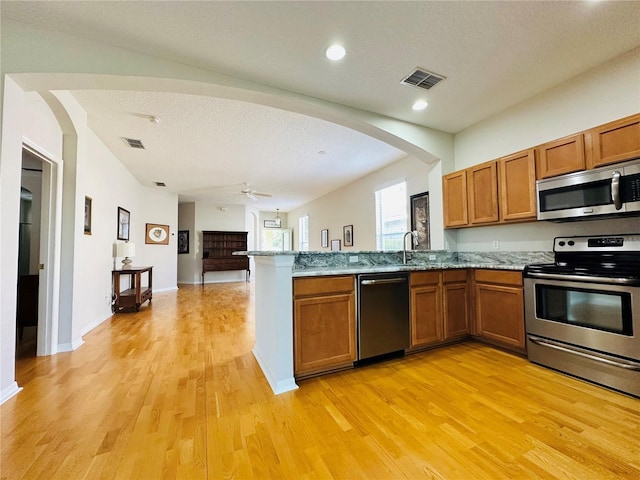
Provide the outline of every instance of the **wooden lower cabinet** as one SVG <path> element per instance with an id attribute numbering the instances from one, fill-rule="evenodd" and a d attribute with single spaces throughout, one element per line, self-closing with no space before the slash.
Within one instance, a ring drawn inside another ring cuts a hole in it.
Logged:
<path id="1" fill-rule="evenodd" d="M 443 328 L 441 271 L 430 271 L 428 272 L 415 272 L 410 274 L 410 284 L 411 338 L 410 347 L 417 347 L 440 342 L 444 339 Z"/>
<path id="2" fill-rule="evenodd" d="M 469 288 L 467 280 L 468 270 L 448 270 L 443 272 L 443 299 L 444 339 L 448 340 L 465 337 L 470 334 L 470 301 Z"/>
<path id="3" fill-rule="evenodd" d="M 467 281 L 467 270 L 447 270 L 441 271 L 415 272 L 411 274 L 410 281 L 411 325 L 411 348 L 433 345 L 442 342 L 464 337 L 469 334 L 469 299 Z"/>
<path id="4" fill-rule="evenodd" d="M 474 270 L 475 318 L 475 332 L 480 338 L 489 342 L 521 353 L 525 353 L 524 301 L 522 275 L 520 271 L 486 270 Z"/>
<path id="5" fill-rule="evenodd" d="M 355 278 L 351 275 L 332 277 L 319 277 L 294 279 L 294 375 L 299 378 L 351 366 L 356 358 L 356 319 Z"/>

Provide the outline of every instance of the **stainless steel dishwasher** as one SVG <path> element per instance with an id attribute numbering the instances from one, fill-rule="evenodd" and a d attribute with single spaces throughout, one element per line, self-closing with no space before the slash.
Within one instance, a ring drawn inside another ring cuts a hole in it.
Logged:
<path id="1" fill-rule="evenodd" d="M 358 361 L 363 360 L 387 354 L 404 351 L 409 345 L 409 275 L 405 273 L 383 273 L 379 274 L 362 274 L 358 276 Z"/>

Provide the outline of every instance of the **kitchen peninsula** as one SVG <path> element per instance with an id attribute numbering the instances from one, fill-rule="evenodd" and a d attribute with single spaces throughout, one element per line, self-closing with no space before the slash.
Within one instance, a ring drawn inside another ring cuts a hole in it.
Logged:
<path id="1" fill-rule="evenodd" d="M 278 394 L 298 388 L 294 372 L 294 293 L 293 289 L 294 279 L 302 278 L 355 275 L 367 273 L 441 271 L 465 269 L 483 272 L 490 270 L 520 272 L 526 264 L 549 261 L 553 256 L 552 252 L 475 252 L 411 251 L 411 260 L 403 265 L 402 252 L 376 252 L 372 251 L 338 252 L 306 252 L 288 251 L 282 252 L 248 251 L 234 254 L 252 256 L 255 261 L 255 344 L 253 352 L 274 393 Z"/>

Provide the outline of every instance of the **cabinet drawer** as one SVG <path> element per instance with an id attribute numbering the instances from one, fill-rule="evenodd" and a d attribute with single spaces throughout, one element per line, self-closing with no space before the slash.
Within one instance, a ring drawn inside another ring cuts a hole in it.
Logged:
<path id="1" fill-rule="evenodd" d="M 481 283 L 488 283 L 506 285 L 523 286 L 522 273 L 519 271 L 495 270 L 489 270 L 477 269 L 474 274 L 476 282 Z"/>
<path id="2" fill-rule="evenodd" d="M 410 276 L 410 285 L 411 287 L 419 285 L 437 285 L 440 280 L 441 271 L 426 271 L 424 272 L 412 272 Z"/>
<path id="3" fill-rule="evenodd" d="M 334 276 L 324 277 L 298 278 L 294 279 L 293 286 L 293 293 L 295 297 L 306 296 L 313 296 L 344 292 L 350 293 L 355 291 L 355 282 L 353 274 L 348 276 Z"/>
<path id="4" fill-rule="evenodd" d="M 451 283 L 466 282 L 467 278 L 467 269 L 461 269 L 459 270 L 447 270 L 443 271 L 443 283 L 448 284 L 446 283 Z"/>
<path id="5" fill-rule="evenodd" d="M 249 270 L 249 259 L 245 256 L 236 256 L 234 257 L 216 257 L 207 259 L 203 259 L 203 272 L 214 271 L 241 270 Z"/>

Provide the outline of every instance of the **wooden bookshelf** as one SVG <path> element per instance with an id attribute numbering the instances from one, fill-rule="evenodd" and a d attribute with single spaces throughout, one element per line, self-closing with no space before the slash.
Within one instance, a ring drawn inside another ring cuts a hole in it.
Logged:
<path id="1" fill-rule="evenodd" d="M 202 283 L 204 283 L 204 277 L 206 272 L 214 271 L 245 270 L 246 274 L 246 280 L 249 280 L 250 273 L 248 256 L 241 256 L 233 255 L 233 252 L 240 251 L 247 251 L 247 232 L 221 231 L 203 231 L 203 241 L 202 248 L 203 254 Z"/>

